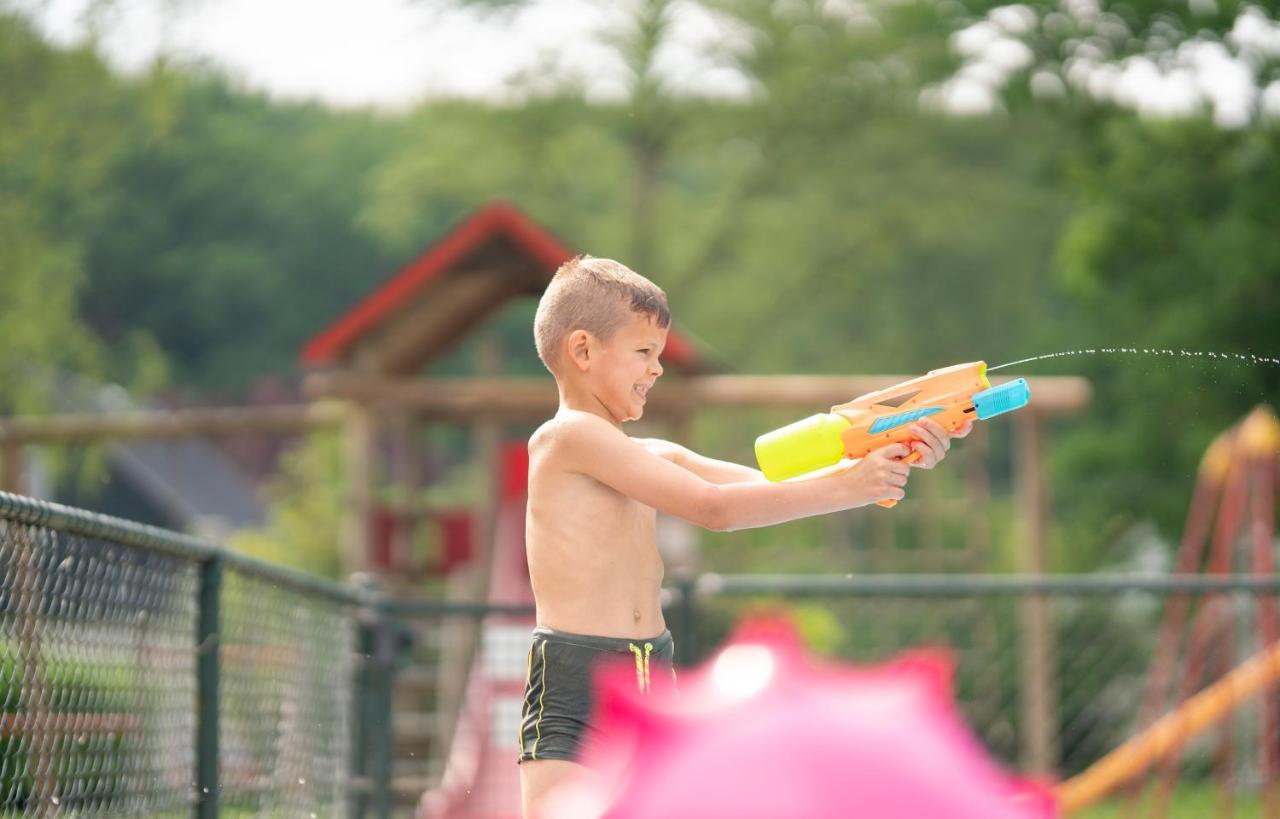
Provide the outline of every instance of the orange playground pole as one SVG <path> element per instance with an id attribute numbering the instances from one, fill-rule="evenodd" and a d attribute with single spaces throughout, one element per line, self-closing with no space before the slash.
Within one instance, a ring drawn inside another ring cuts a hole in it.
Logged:
<path id="1" fill-rule="evenodd" d="M 1243 702 L 1280 680 L 1280 641 L 1238 666 L 1216 682 L 1190 698 L 1180 707 L 1158 720 L 1147 730 L 1125 742 L 1080 774 L 1058 785 L 1055 792 L 1062 814 L 1069 815 L 1090 806 L 1113 791 L 1118 786 L 1147 770 L 1153 765 L 1177 751 L 1189 740 L 1228 715 Z"/>

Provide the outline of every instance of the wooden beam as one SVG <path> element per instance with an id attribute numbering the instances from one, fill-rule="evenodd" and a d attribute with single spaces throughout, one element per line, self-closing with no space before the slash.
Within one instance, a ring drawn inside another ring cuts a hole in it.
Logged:
<path id="1" fill-rule="evenodd" d="M 1049 779 L 1055 775 L 1057 766 L 1058 714 L 1054 670 L 1055 664 L 1054 626 L 1048 598 L 1043 595 L 1026 595 L 1020 602 L 1019 652 L 1020 656 L 1020 703 L 1022 730 L 1021 761 L 1023 771 Z M 1025 545 L 1020 555 L 1020 570 L 1029 576 L 1040 577 L 1048 571 L 1048 499 L 1044 472 L 1042 417 L 1033 406 L 1016 415 L 1017 434 L 1016 471 L 1019 499 L 1022 510 Z"/>
<path id="2" fill-rule="evenodd" d="M 256 433 L 295 433 L 318 427 L 336 426 L 342 420 L 344 408 L 335 402 L 318 402 L 309 404 L 254 408 L 232 407 L 102 414 L 66 414 L 42 416 L 17 416 L 0 420 L 0 445 L 88 442 L 98 440 L 161 439 L 197 436 L 233 436 Z"/>
<path id="3" fill-rule="evenodd" d="M 481 415 L 509 418 L 549 417 L 558 405 L 555 384 L 549 377 L 504 378 L 406 379 L 371 376 L 347 372 L 312 373 L 304 382 L 305 395 L 318 399 L 343 399 L 361 403 L 411 406 L 424 416 L 453 420 L 474 420 Z M 757 376 L 716 375 L 673 379 L 659 384 L 649 397 L 648 408 L 651 413 L 686 413 L 707 407 L 774 408 L 805 409 L 818 412 L 866 393 L 909 380 L 913 376 Z M 1088 383 L 1083 377 L 1028 377 L 1033 403 L 1044 415 L 1073 413 L 1086 407 L 1092 394 Z M 996 378 L 993 385 L 1009 380 Z"/>

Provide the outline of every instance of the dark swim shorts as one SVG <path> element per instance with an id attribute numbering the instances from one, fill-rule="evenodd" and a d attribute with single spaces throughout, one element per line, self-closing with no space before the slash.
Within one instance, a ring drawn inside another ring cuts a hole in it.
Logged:
<path id="1" fill-rule="evenodd" d="M 602 663 L 629 660 L 635 665 L 637 689 L 648 694 L 653 673 L 669 674 L 674 682 L 674 644 L 669 630 L 652 639 L 638 640 L 581 635 L 540 627 L 533 630 L 519 736 L 520 748 L 519 760 L 575 760 L 581 749 L 593 708 L 591 686 L 596 668 Z"/>

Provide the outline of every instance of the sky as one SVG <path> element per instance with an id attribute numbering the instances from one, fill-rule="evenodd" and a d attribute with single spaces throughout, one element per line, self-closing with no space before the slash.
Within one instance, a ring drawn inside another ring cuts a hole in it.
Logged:
<path id="1" fill-rule="evenodd" d="M 577 77 L 590 100 L 616 100 L 625 97 L 624 69 L 601 36 L 619 27 L 626 3 L 621 0 L 536 0 L 517 12 L 487 15 L 458 8 L 447 0 L 96 0 L 105 9 L 102 46 L 112 63 L 135 71 L 161 53 L 210 62 L 245 86 L 288 99 L 317 99 L 334 106 L 403 109 L 430 97 L 512 98 L 511 78 L 521 74 L 533 89 L 540 79 Z M 1060 17 L 1081 33 L 1060 67 L 1032 72 L 1030 89 L 1039 96 L 1062 95 L 1067 85 L 1151 117 L 1185 117 L 1207 106 L 1222 127 L 1240 127 L 1258 116 L 1280 118 L 1280 81 L 1258 84 L 1255 67 L 1280 56 L 1280 24 L 1257 7 L 1245 6 L 1225 42 L 1192 39 L 1156 59 L 1143 55 L 1108 60 L 1108 42 L 1134 36 L 1099 0 L 1061 0 L 1060 10 L 1040 18 L 1027 6 L 1012 4 L 992 9 L 984 18 L 956 33 L 951 44 L 963 65 L 949 81 L 923 91 L 922 104 L 958 114 L 985 114 L 1000 108 L 998 89 L 1032 61 L 1032 51 L 1019 39 Z M 675 3 L 671 40 L 658 54 L 658 70 L 670 87 L 680 92 L 737 97 L 751 93 L 748 79 L 711 55 L 735 44 L 733 28 L 692 1 Z M 52 40 L 71 43 L 85 36 L 85 11 L 95 0 L 16 0 L 34 9 Z M 1216 0 L 1188 0 L 1193 10 L 1213 11 Z M 827 0 L 827 7 L 838 9 L 845 0 Z"/>
<path id="2" fill-rule="evenodd" d="M 499 14 L 465 11 L 440 0 L 116 0 L 101 11 L 104 50 L 115 65 L 130 71 L 146 66 L 158 53 L 209 61 L 246 86 L 288 99 L 318 99 L 333 105 L 401 109 L 432 95 L 499 98 L 508 93 L 507 79 L 521 72 L 534 78 L 549 71 L 580 77 L 591 99 L 617 99 L 624 95 L 622 66 L 598 36 L 618 24 L 619 3 L 594 0 L 538 0 L 520 11 Z M 744 77 L 707 57 L 708 47 L 731 35 L 723 25 L 693 3 L 679 3 L 673 15 L 673 42 L 659 54 L 659 70 L 673 87 L 718 95 L 742 95 L 748 87 Z M 26 0 L 52 40 L 68 44 L 84 38 L 89 0 Z"/>

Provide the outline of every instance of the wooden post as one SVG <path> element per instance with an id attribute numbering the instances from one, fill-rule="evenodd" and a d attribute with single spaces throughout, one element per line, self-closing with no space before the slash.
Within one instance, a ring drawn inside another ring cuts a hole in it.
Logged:
<path id="1" fill-rule="evenodd" d="M 393 577 L 387 578 L 394 583 L 416 584 L 421 580 L 416 576 L 413 549 L 415 533 L 419 530 L 422 519 L 420 497 L 421 482 L 419 453 L 415 438 L 416 422 L 406 408 L 398 407 L 390 412 L 388 423 L 390 442 L 388 453 L 388 471 L 392 489 L 393 508 L 395 522 L 390 543 L 391 564 Z"/>
<path id="2" fill-rule="evenodd" d="M 493 540 L 500 503 L 501 480 L 499 474 L 501 467 L 500 451 L 502 434 L 502 423 L 494 418 L 485 418 L 472 425 L 472 431 L 476 460 L 480 465 L 480 496 L 475 504 L 479 513 L 475 530 L 478 575 L 476 579 L 475 600 L 487 597 L 494 556 Z M 477 370 L 480 377 L 496 379 L 501 375 L 504 359 L 500 339 L 493 333 L 482 338 L 478 353 Z"/>
<path id="3" fill-rule="evenodd" d="M 452 579 L 446 592 L 449 598 L 472 601 L 487 599 L 494 557 L 496 521 L 500 504 L 500 448 L 502 432 L 502 423 L 491 416 L 481 416 L 470 428 L 474 449 L 473 459 L 479 466 L 479 494 L 474 503 L 473 547 L 472 564 L 467 572 Z M 439 692 L 437 702 L 440 748 L 451 748 L 473 663 L 480 649 L 483 625 L 478 619 L 452 618 L 441 625 L 442 645 L 438 681 Z M 477 365 L 479 376 L 496 379 L 502 369 L 504 359 L 499 338 L 491 334 L 481 339 Z"/>
<path id="4" fill-rule="evenodd" d="M 0 490 L 16 494 L 21 494 L 25 492 L 24 448 L 20 440 L 0 438 Z"/>
<path id="5" fill-rule="evenodd" d="M 990 447 L 988 430 L 979 424 L 965 442 L 966 504 L 967 513 L 966 540 L 971 566 L 988 566 L 991 558 L 991 546 L 992 538 L 990 508 L 991 504 L 990 478 L 987 463 Z"/>
<path id="6" fill-rule="evenodd" d="M 373 504 L 374 463 L 376 442 L 375 426 L 372 412 L 368 407 L 352 402 L 344 423 L 344 443 L 347 485 L 346 492 L 346 516 L 340 548 L 340 559 L 345 576 L 365 571 L 370 563 L 370 526 Z"/>
<path id="7" fill-rule="evenodd" d="M 1047 598 L 1042 595 L 1027 595 L 1020 605 L 1020 689 L 1022 734 L 1021 763 L 1025 773 L 1037 776 L 1053 776 L 1056 767 L 1057 715 L 1054 670 L 1054 635 Z M 1023 528 L 1026 544 L 1021 553 L 1021 571 L 1032 576 L 1042 576 L 1047 568 L 1046 531 L 1046 492 L 1042 466 L 1042 420 L 1033 405 L 1016 415 L 1018 441 L 1016 470 L 1024 523 Z"/>

